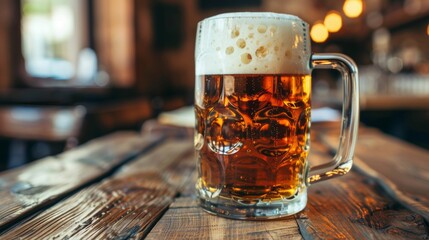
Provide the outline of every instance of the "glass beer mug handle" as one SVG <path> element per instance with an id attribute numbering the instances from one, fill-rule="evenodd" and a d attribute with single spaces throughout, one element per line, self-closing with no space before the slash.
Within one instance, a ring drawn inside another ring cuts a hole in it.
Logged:
<path id="1" fill-rule="evenodd" d="M 353 162 L 354 149 L 357 137 L 357 133 L 359 120 L 359 100 L 358 77 L 358 72 L 356 64 L 347 56 L 340 54 L 313 54 L 311 58 L 311 64 L 314 69 L 333 69 L 338 70 L 341 74 L 343 81 L 344 90 L 343 94 L 342 117 L 339 146 L 336 154 L 333 158 L 331 162 L 315 166 L 310 168 L 309 176 L 306 182 L 309 184 L 339 176 L 346 174 L 351 169 Z"/>

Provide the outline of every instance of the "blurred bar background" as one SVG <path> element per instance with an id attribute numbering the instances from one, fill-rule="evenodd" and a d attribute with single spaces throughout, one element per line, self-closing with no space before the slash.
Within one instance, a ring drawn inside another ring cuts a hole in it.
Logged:
<path id="1" fill-rule="evenodd" d="M 194 68 L 194 41 L 197 22 L 206 17 L 225 12 L 242 11 L 272 11 L 297 15 L 311 25 L 311 35 L 314 52 L 339 52 L 351 56 L 360 67 L 362 123 L 415 144 L 429 149 L 429 0 L 292 0 L 288 1 L 270 0 L 120 0 L 0 0 L 0 170 L 15 167 L 45 156 L 55 154 L 99 136 L 121 129 L 139 129 L 144 121 L 155 117 L 162 112 L 193 104 Z M 330 71 L 314 71 L 313 103 L 315 107 L 324 106 L 339 108 L 341 104 L 340 77 Z"/>

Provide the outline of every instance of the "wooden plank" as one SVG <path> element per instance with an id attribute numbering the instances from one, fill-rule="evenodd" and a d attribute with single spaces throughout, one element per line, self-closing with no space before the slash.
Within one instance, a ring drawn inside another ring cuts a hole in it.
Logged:
<path id="1" fill-rule="evenodd" d="M 112 239 L 139 239 L 145 236 L 154 224 L 173 201 L 178 192 L 187 183 L 195 168 L 193 144 L 190 140 L 178 140 L 164 143 L 125 166 L 116 174 L 100 183 L 84 189 L 67 199 L 42 212 L 30 220 L 3 233 L 0 238 L 9 239 Z"/>
<path id="2" fill-rule="evenodd" d="M 41 159 L 23 167 L 0 173 L 0 229 L 3 229 L 17 220 L 30 214 L 58 200 L 73 191 L 88 183 L 100 178 L 119 165 L 155 143 L 160 138 L 143 138 L 138 134 L 134 132 L 119 132 L 89 142 L 78 148 L 68 151 L 56 156 Z"/>
<path id="3" fill-rule="evenodd" d="M 210 215 L 198 207 L 192 194 L 195 177 L 195 162 L 191 140 L 179 140 L 165 143 L 122 168 L 116 175 L 96 185 L 86 188 L 67 199 L 42 212 L 26 222 L 3 233 L 0 238 L 9 239 L 47 239 L 51 238 L 64 239 L 86 239 L 90 238 L 103 239 L 130 239 L 146 237 L 150 239 L 158 238 L 167 239 L 239 239 L 301 239 L 301 234 L 306 239 L 412 239 L 429 237 L 428 227 L 421 216 L 410 211 L 397 204 L 394 200 L 385 195 L 375 182 L 353 171 L 343 177 L 316 184 L 309 188 L 309 203 L 305 211 L 293 217 L 274 221 L 244 221 L 227 219 Z M 312 146 L 310 160 L 325 161 L 330 158 L 330 149 L 316 141 Z M 179 192 L 184 194 L 172 203 Z"/>
<path id="4" fill-rule="evenodd" d="M 392 197 L 408 208 L 423 216 L 429 222 L 429 151 L 417 147 L 395 138 L 388 136 L 377 131 L 366 131 L 360 133 L 358 142 L 356 148 L 355 168 L 367 176 L 373 179 Z M 322 139 L 333 149 L 338 142 L 334 136 L 328 134 Z"/>
<path id="5" fill-rule="evenodd" d="M 377 184 L 366 178 L 352 171 L 345 176 L 327 181 L 318 183 L 310 187 L 309 192 L 309 202 L 305 211 L 299 214 L 297 219 L 302 235 L 305 239 L 384 239 L 388 240 L 399 239 L 425 239 L 429 237 L 429 229 L 423 218 L 419 215 L 399 205 L 392 199 L 387 196 L 383 196 L 379 189 Z"/>
<path id="6" fill-rule="evenodd" d="M 197 171 L 194 171 L 190 177 L 190 180 L 191 178 L 193 182 L 186 184 L 185 185 L 183 189 L 180 194 L 181 197 L 195 197 L 196 191 L 195 185 L 198 173 Z M 196 162 L 195 163 L 196 165 Z"/>
<path id="7" fill-rule="evenodd" d="M 302 239 L 296 222 L 293 216 L 283 219 L 275 221 L 248 221 L 227 219 L 209 214 L 205 212 L 197 205 L 195 198 L 183 197 L 176 200 L 147 236 L 146 239 Z"/>
<path id="8" fill-rule="evenodd" d="M 347 175 L 326 181 L 317 183 L 309 187 L 309 195 L 308 204 L 305 210 L 297 215 L 297 220 L 302 236 L 306 239 L 401 239 L 408 239 L 425 238 L 429 236 L 429 230 L 423 218 L 419 215 L 397 204 L 395 200 L 386 195 L 379 187 L 377 183 L 355 171 L 351 171 Z M 330 153 L 331 149 L 324 145 L 319 140 L 319 136 L 320 132 L 317 132 L 313 138 L 310 155 L 311 164 L 318 162 L 324 162 L 332 158 Z"/>
<path id="9" fill-rule="evenodd" d="M 391 239 L 412 238 L 424 238 L 428 236 L 428 229 L 423 219 L 418 215 L 398 205 L 391 199 L 380 192 L 377 185 L 354 171 L 343 177 L 316 184 L 309 188 L 309 202 L 307 208 L 302 212 L 296 215 L 296 224 L 293 217 L 274 221 L 243 221 L 227 219 L 210 215 L 198 207 L 194 196 L 180 197 L 172 204 L 165 214 L 149 233 L 146 239 L 157 239 L 161 238 L 174 239 L 292 239 L 304 237 L 306 239 Z M 317 140 L 312 142 L 312 149 L 309 157 L 312 165 L 328 161 L 332 158 L 328 148 Z M 189 188 L 185 188 L 185 194 L 189 194 Z M 192 182 L 186 186 L 193 186 L 195 182 Z M 315 140 L 318 134 L 316 130 Z"/>

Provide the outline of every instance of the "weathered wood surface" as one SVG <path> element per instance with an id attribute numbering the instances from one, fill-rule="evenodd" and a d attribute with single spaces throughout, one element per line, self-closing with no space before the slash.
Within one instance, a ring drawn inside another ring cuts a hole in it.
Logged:
<path id="1" fill-rule="evenodd" d="M 173 201 L 175 197 L 189 180 L 195 168 L 193 145 L 191 141 L 174 141 L 163 144 L 122 168 L 118 173 L 98 184 L 84 189 L 67 199 L 42 212 L 30 220 L 2 234 L 0 238 L 9 239 L 129 239 L 138 239 L 143 238 Z"/>
<path id="2" fill-rule="evenodd" d="M 310 187 L 309 194 L 309 202 L 306 209 L 296 216 L 302 235 L 305 239 L 384 239 L 388 240 L 399 239 L 429 239 L 429 229 L 423 218 L 419 215 L 399 205 L 392 199 L 385 195 L 380 194 L 380 190 L 376 184 L 370 180 L 354 172 L 351 172 L 344 177 L 334 179 L 329 182 L 322 182 Z"/>
<path id="3" fill-rule="evenodd" d="M 309 203 L 305 210 L 294 217 L 270 221 L 250 221 L 232 220 L 214 216 L 207 213 L 197 206 L 197 202 L 191 188 L 185 189 L 181 197 L 177 198 L 163 216 L 148 234 L 147 239 L 303 239 L 424 239 L 429 237 L 429 230 L 422 217 L 401 206 L 382 192 L 374 182 L 357 172 L 352 171 L 343 177 L 312 185 L 309 190 Z M 310 157 L 312 164 L 329 161 L 332 157 L 328 148 L 316 142 L 312 146 Z M 195 183 L 195 175 L 186 186 L 194 187 Z"/>
<path id="4" fill-rule="evenodd" d="M 20 218 L 32 213 L 90 182 L 100 178 L 119 165 L 138 153 L 154 144 L 159 138 L 150 137 L 143 138 L 138 134 L 134 132 L 119 132 L 108 136 L 88 142 L 80 147 L 56 156 L 42 159 L 23 167 L 0 173 L 0 230 Z"/>
<path id="5" fill-rule="evenodd" d="M 198 207 L 194 192 L 196 176 L 194 151 L 191 138 L 164 142 L 125 165 L 114 174 L 101 182 L 85 188 L 65 199 L 10 228 L 0 234 L 0 239 L 140 239 L 305 239 L 429 239 L 429 228 L 422 215 L 403 206 L 380 187 L 378 179 L 369 174 L 362 174 L 362 169 L 358 166 L 345 176 L 312 185 L 309 189 L 309 201 L 306 209 L 295 216 L 269 221 L 246 221 L 226 219 L 208 214 Z M 337 144 L 337 135 L 329 140 L 335 125 L 330 125 L 322 128 L 314 127 L 311 152 L 309 157 L 311 164 L 328 161 L 332 156 L 333 149 Z M 370 130 L 364 129 L 358 144 L 359 149 L 364 134 L 380 141 L 378 148 L 384 149 L 388 146 L 402 143 Z M 381 155 L 360 156 L 358 151 L 358 156 L 369 161 L 376 156 L 389 159 L 393 158 L 397 151 L 384 151 Z M 405 144 L 405 149 L 397 148 L 411 156 L 420 156 L 421 151 Z M 397 181 L 401 181 L 402 177 L 396 177 Z M 410 165 L 414 166 L 415 162 L 411 161 Z M 401 159 L 408 159 L 401 155 Z"/>
<path id="6" fill-rule="evenodd" d="M 417 147 L 395 138 L 383 134 L 375 130 L 369 131 L 367 130 L 360 133 L 356 148 L 354 167 L 363 174 L 373 179 L 392 197 L 410 209 L 420 214 L 429 222 L 429 151 Z M 322 138 L 331 149 L 335 148 L 338 141 L 335 135 L 331 134 L 327 134 Z"/>
<path id="7" fill-rule="evenodd" d="M 293 216 L 288 218 L 276 221 L 251 221 L 233 220 L 215 216 L 207 213 L 197 206 L 195 198 L 184 197 L 178 199 L 170 208 L 151 231 L 146 239 L 302 239 L 296 222 Z"/>

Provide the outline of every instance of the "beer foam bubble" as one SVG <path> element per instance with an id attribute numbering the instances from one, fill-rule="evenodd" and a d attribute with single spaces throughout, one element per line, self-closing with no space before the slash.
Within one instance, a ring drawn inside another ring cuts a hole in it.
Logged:
<path id="1" fill-rule="evenodd" d="M 286 14 L 253 12 L 245 12 L 241 13 L 227 13 L 208 18 L 200 22 L 198 26 L 195 53 L 196 67 L 196 75 L 213 74 L 309 74 L 310 72 L 309 60 L 311 52 L 308 30 L 308 24 L 296 16 Z"/>

